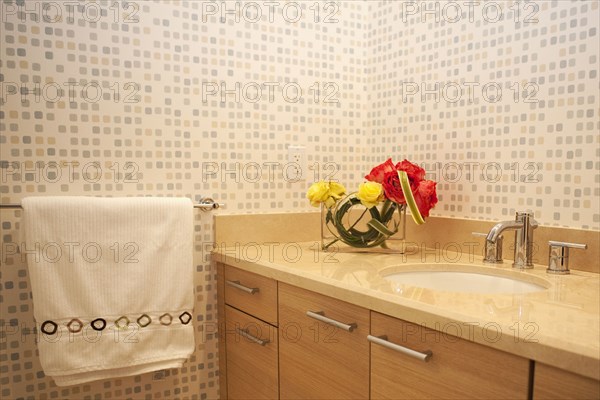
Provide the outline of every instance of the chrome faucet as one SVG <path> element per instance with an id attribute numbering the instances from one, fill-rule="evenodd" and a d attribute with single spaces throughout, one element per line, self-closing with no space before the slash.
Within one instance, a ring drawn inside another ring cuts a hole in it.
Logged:
<path id="1" fill-rule="evenodd" d="M 497 223 L 490 231 L 486 238 L 486 246 L 484 262 L 493 263 L 503 262 L 492 255 L 497 247 L 499 238 L 502 233 L 507 230 L 515 230 L 515 249 L 513 267 L 523 269 L 533 268 L 532 256 L 533 244 L 533 230 L 538 226 L 537 222 L 533 219 L 533 213 L 529 211 L 524 212 L 517 212 L 514 221 L 505 221 Z"/>

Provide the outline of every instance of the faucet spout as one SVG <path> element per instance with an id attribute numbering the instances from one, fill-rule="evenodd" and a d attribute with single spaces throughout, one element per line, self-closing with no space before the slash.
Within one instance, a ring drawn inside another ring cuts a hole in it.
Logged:
<path id="1" fill-rule="evenodd" d="M 496 243 L 498 238 L 504 231 L 509 230 L 515 230 L 523 228 L 523 221 L 518 221 L 512 220 L 514 221 L 505 221 L 497 223 L 490 231 L 486 237 L 486 241 Z"/>
<path id="2" fill-rule="evenodd" d="M 484 261 L 494 263 L 502 262 L 498 258 L 491 255 L 495 252 L 498 253 L 497 246 L 501 244 L 501 235 L 504 231 L 511 230 L 515 230 L 515 251 L 513 267 L 522 269 L 529 268 L 533 268 L 532 256 L 533 254 L 533 230 L 537 228 L 538 224 L 533 218 L 533 212 L 517 212 L 514 221 L 505 221 L 497 223 L 490 231 L 486 237 L 486 244 Z"/>

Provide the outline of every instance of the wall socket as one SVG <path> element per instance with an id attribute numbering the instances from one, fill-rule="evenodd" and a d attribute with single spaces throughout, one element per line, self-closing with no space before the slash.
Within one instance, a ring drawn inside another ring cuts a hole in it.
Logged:
<path id="1" fill-rule="evenodd" d="M 288 145 L 288 166 L 287 164 L 284 172 L 286 180 L 293 182 L 307 179 L 307 170 L 306 147 L 297 145 Z"/>

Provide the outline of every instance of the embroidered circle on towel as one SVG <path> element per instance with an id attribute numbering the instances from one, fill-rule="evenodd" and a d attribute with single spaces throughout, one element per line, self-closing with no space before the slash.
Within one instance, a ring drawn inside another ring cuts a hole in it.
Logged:
<path id="1" fill-rule="evenodd" d="M 186 325 L 191 321 L 192 317 L 187 311 L 186 311 L 179 316 L 179 320 L 180 320 L 182 324 Z"/>
<path id="2" fill-rule="evenodd" d="M 168 313 L 165 313 L 159 317 L 159 320 L 161 324 L 167 326 L 171 324 L 172 322 L 173 317 Z"/>
<path id="3" fill-rule="evenodd" d="M 152 319 L 146 314 L 142 314 L 137 320 L 138 325 L 143 328 L 149 325 L 152 321 Z M 145 322 L 145 323 L 142 322 L 143 318 Z"/>
<path id="4" fill-rule="evenodd" d="M 105 320 L 102 318 L 98 318 L 94 320 L 91 323 L 92 328 L 97 331 L 102 331 L 106 326 L 106 320 Z M 96 324 L 101 323 L 100 327 Z"/>
<path id="5" fill-rule="evenodd" d="M 121 316 L 120 318 L 115 321 L 115 327 L 118 329 L 125 329 L 129 326 L 130 322 L 130 320 L 125 316 Z"/>
<path id="6" fill-rule="evenodd" d="M 58 327 L 58 325 L 52 321 L 48 320 L 41 325 L 41 331 L 45 334 L 49 335 L 53 335 L 57 331 Z M 47 326 L 49 325 L 53 328 L 52 329 L 51 331 L 47 330 Z"/>
<path id="7" fill-rule="evenodd" d="M 73 333 L 77 333 L 81 331 L 83 327 L 83 323 L 79 320 L 80 319 L 74 318 L 67 324 L 67 329 L 68 327 L 69 332 Z M 73 326 L 75 323 L 75 327 Z"/>

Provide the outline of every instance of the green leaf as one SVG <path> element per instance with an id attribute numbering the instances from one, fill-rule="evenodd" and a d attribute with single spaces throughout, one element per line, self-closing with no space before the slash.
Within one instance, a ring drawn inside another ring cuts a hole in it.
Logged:
<path id="1" fill-rule="evenodd" d="M 329 223 L 333 221 L 332 211 L 329 209 L 327 210 L 326 219 L 326 223 Z"/>
<path id="2" fill-rule="evenodd" d="M 327 223 L 332 225 L 337 233 L 335 235 L 343 242 L 353 247 L 360 248 L 368 248 L 383 245 L 388 238 L 397 232 L 397 225 L 394 220 L 395 227 L 395 231 L 390 230 L 385 224 L 392 219 L 394 212 L 397 208 L 396 204 L 388 200 L 384 204 L 382 208 L 385 213 L 381 213 L 376 206 L 369 209 L 364 209 L 358 219 L 349 226 L 346 225 L 347 221 L 346 216 L 353 206 L 360 205 L 361 201 L 352 194 L 341 201 L 332 213 L 331 220 L 327 219 Z M 367 223 L 367 230 L 364 231 L 357 227 L 359 223 L 367 213 L 371 215 L 371 221 Z"/>
<path id="3" fill-rule="evenodd" d="M 366 224 L 368 225 L 382 234 L 388 236 L 388 237 L 397 232 L 395 232 L 389 229 L 382 223 L 379 220 L 373 219 Z"/>
<path id="4" fill-rule="evenodd" d="M 398 171 L 398 175 L 400 180 L 401 187 L 408 206 L 411 212 L 411 215 L 415 223 L 418 225 L 424 224 L 425 222 L 417 206 L 413 195 L 411 190 L 409 181 L 407 173 L 404 171 Z"/>

